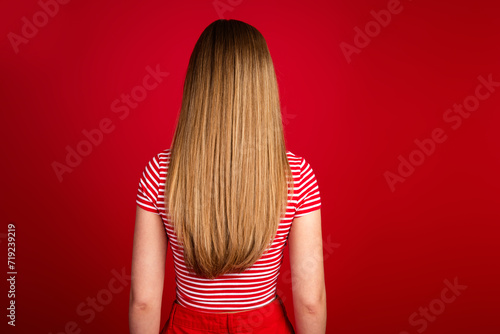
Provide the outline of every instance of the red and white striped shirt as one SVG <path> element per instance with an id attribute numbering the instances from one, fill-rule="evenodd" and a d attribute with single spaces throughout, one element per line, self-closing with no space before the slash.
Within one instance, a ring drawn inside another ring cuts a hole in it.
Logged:
<path id="1" fill-rule="evenodd" d="M 266 305 L 274 299 L 283 256 L 283 249 L 286 244 L 293 219 L 319 209 L 321 205 L 320 194 L 316 178 L 312 168 L 305 159 L 287 151 L 287 155 L 294 179 L 294 197 L 289 200 L 285 217 L 281 219 L 277 234 L 268 252 L 261 257 L 252 267 L 241 273 L 234 273 L 222 275 L 212 280 L 198 276 L 193 271 L 186 268 L 183 256 L 183 250 L 178 245 L 173 226 L 167 217 L 164 205 L 164 187 L 170 159 L 170 149 L 166 149 L 155 156 L 148 162 L 140 178 L 136 202 L 141 208 L 161 216 L 173 255 L 176 280 L 176 293 L 177 301 L 183 306 L 197 311 L 209 313 L 242 311 Z"/>

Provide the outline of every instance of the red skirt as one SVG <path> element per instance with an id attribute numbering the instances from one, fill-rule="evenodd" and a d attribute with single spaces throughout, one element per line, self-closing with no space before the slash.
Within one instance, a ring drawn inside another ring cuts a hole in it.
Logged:
<path id="1" fill-rule="evenodd" d="M 181 305 L 174 299 L 169 317 L 160 333 L 163 334 L 211 333 L 223 333 L 227 334 L 231 333 L 265 333 L 284 334 L 295 333 L 294 329 L 287 316 L 284 305 L 280 297 L 276 294 L 276 298 L 270 303 L 259 308 L 251 310 L 234 313 L 205 313 L 189 309 Z"/>

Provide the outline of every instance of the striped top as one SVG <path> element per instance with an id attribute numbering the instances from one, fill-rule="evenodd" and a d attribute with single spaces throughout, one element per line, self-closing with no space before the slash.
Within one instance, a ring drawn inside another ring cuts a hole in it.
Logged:
<path id="1" fill-rule="evenodd" d="M 268 252 L 261 257 L 253 266 L 241 273 L 224 274 L 212 280 L 198 276 L 193 271 L 186 268 L 183 258 L 183 250 L 178 245 L 173 226 L 167 217 L 164 206 L 164 187 L 170 159 L 170 149 L 166 149 L 155 156 L 147 163 L 140 178 L 136 201 L 137 205 L 146 210 L 161 216 L 166 230 L 168 240 L 173 254 L 176 279 L 176 299 L 181 305 L 193 310 L 212 313 L 242 311 L 262 306 L 269 303 L 276 297 L 277 281 L 283 257 L 283 250 L 286 245 L 293 218 L 301 216 L 321 208 L 320 194 L 316 178 L 312 168 L 305 159 L 287 151 L 287 154 L 294 180 L 294 197 L 288 201 L 286 215 L 281 220 L 276 236 Z"/>

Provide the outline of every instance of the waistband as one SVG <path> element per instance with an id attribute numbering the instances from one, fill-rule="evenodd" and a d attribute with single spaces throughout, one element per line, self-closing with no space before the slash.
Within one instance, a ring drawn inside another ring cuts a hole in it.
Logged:
<path id="1" fill-rule="evenodd" d="M 285 308 L 283 302 L 277 294 L 275 298 L 272 302 L 255 309 L 233 313 L 213 313 L 199 312 L 195 310 L 189 309 L 183 306 L 174 300 L 170 316 L 173 320 L 173 324 L 199 330 L 224 332 L 229 328 L 238 329 L 247 329 L 266 326 L 266 322 L 272 322 L 277 320 L 288 321 Z"/>

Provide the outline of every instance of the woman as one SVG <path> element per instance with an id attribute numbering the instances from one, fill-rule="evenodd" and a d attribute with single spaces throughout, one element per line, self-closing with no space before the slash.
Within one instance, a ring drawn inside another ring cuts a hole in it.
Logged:
<path id="1" fill-rule="evenodd" d="M 160 330 L 161 310 L 166 252 L 168 242 L 173 253 L 176 279 L 176 298 L 172 305 L 169 318 L 160 333 L 294 333 L 283 303 L 275 291 L 285 244 L 289 243 L 293 298 L 297 333 L 326 333 L 326 298 L 324 278 L 319 190 L 314 172 L 305 159 L 286 150 L 283 131 L 277 82 L 272 60 L 265 40 L 257 29 L 241 21 L 220 19 L 210 24 L 199 37 L 189 61 L 184 87 L 182 104 L 177 126 L 171 147 L 160 152 L 147 163 L 139 183 L 133 250 L 129 317 L 131 334 L 157 334 Z"/>

